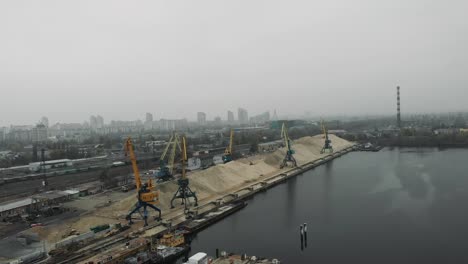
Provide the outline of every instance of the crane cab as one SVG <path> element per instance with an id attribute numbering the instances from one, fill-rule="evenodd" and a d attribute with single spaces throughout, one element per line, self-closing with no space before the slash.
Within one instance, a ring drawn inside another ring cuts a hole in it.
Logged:
<path id="1" fill-rule="evenodd" d="M 150 191 L 146 193 L 141 193 L 140 195 L 140 199 L 145 202 L 159 203 L 159 192 L 152 192 Z"/>

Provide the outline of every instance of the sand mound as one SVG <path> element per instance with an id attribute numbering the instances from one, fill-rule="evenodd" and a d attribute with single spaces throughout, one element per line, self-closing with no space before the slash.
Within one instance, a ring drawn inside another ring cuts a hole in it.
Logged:
<path id="1" fill-rule="evenodd" d="M 310 136 L 301 138 L 297 140 L 293 141 L 291 146 L 295 153 L 294 156 L 297 161 L 299 165 L 315 160 L 328 154 L 319 154 L 324 144 L 324 139 L 322 135 L 319 135 L 311 137 Z M 282 161 L 286 154 L 286 148 L 281 148 L 266 156 L 264 160 L 266 164 L 277 167 Z M 339 150 L 343 149 L 352 145 L 352 143 L 347 141 L 332 134 L 330 134 L 329 137 L 332 142 L 332 145 L 335 150 Z"/>

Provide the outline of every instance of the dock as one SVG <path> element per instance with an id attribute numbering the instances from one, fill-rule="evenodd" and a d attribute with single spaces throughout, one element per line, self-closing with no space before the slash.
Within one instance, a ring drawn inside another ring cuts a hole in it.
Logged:
<path id="1" fill-rule="evenodd" d="M 252 257 L 247 257 L 247 259 L 243 259 L 242 256 L 237 255 L 233 255 L 228 257 L 215 259 L 210 263 L 213 264 L 280 264 L 280 261 L 279 261 L 275 259 L 252 259 Z"/>
<path id="2" fill-rule="evenodd" d="M 249 204 L 245 201 L 260 192 L 264 192 L 273 187 L 307 171 L 319 166 L 352 151 L 359 150 L 357 144 L 329 154 L 318 159 L 301 165 L 279 173 L 268 178 L 261 180 L 236 191 L 224 195 L 220 198 L 190 209 L 186 213 L 182 212 L 174 215 L 163 221 L 154 223 L 136 232 L 127 231 L 112 237 L 104 239 L 98 242 L 87 246 L 75 252 L 68 254 L 68 257 L 56 263 L 89 263 L 89 260 L 94 260 L 99 259 L 101 264 L 110 263 L 118 263 L 125 257 L 129 256 L 129 252 L 133 253 L 145 251 L 147 246 L 138 237 L 150 238 L 159 237 L 168 232 L 175 229 L 184 229 L 188 231 L 188 234 L 194 234 L 200 231 L 214 223 L 240 210 Z M 214 260 L 212 263 L 237 263 L 241 264 L 260 263 L 281 263 L 277 260 L 253 259 L 235 255 Z M 127 246 L 135 243 L 139 246 L 132 248 Z"/>

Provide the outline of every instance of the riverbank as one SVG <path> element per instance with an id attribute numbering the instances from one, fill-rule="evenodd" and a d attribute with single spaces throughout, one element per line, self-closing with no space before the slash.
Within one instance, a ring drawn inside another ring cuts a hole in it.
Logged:
<path id="1" fill-rule="evenodd" d="M 375 141 L 377 145 L 389 147 L 425 147 L 450 148 L 468 148 L 468 137 L 464 136 L 451 135 L 451 136 L 446 135 L 442 136 L 435 136 L 403 136 L 391 138 L 380 138 Z"/>

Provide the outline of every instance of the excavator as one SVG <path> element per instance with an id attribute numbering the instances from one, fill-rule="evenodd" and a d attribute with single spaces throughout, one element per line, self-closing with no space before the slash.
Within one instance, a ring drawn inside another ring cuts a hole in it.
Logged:
<path id="1" fill-rule="evenodd" d="M 234 131 L 232 128 L 230 131 L 230 139 L 229 146 L 225 149 L 224 154 L 222 157 L 223 162 L 226 163 L 227 163 L 233 160 L 232 155 L 232 149 L 233 141 Z"/>
<path id="2" fill-rule="evenodd" d="M 185 204 L 185 210 L 187 210 L 187 202 L 191 196 L 193 198 L 195 202 L 195 206 L 198 206 L 198 199 L 195 192 L 192 191 L 189 186 L 189 180 L 186 175 L 187 153 L 186 143 L 186 139 L 184 135 L 182 138 L 182 157 L 181 161 L 182 167 L 182 175 L 180 179 L 178 179 L 178 183 L 179 187 L 178 189 L 171 200 L 171 208 L 174 208 L 173 202 L 177 199 L 181 199 L 181 204 Z"/>
<path id="3" fill-rule="evenodd" d="M 297 163 L 293 155 L 294 154 L 294 150 L 291 147 L 291 140 L 289 137 L 287 128 L 284 122 L 282 125 L 282 127 L 281 136 L 284 141 L 284 144 L 287 150 L 286 149 L 286 154 L 280 166 L 280 168 L 283 168 L 287 166 L 289 161 L 290 164 L 291 162 L 292 167 L 296 167 L 297 165 Z"/>
<path id="4" fill-rule="evenodd" d="M 174 133 L 167 144 L 165 149 L 160 159 L 160 168 L 159 172 L 156 173 L 157 182 L 162 182 L 170 180 L 173 178 L 174 162 L 175 157 L 177 148 L 178 148 L 181 153 L 182 151 L 180 144 L 180 140 L 178 135 Z M 167 164 L 166 165 L 165 159 L 170 148 L 170 151 Z"/>
<path id="5" fill-rule="evenodd" d="M 334 152 L 331 144 L 331 140 L 329 138 L 328 131 L 322 119 L 321 121 L 322 132 L 323 134 L 325 139 L 324 146 L 321 151 L 320 153 L 322 154 L 328 151 L 330 153 Z"/>
<path id="6" fill-rule="evenodd" d="M 153 184 L 151 179 L 148 179 L 146 183 L 142 183 L 140 176 L 132 141 L 130 137 L 128 137 L 125 143 L 125 154 L 130 156 L 130 158 L 134 174 L 135 181 L 137 193 L 137 198 L 138 200 L 134 207 L 134 209 L 128 214 L 126 218 L 129 222 L 129 224 L 133 224 L 132 219 L 132 215 L 136 212 L 143 208 L 143 217 L 145 222 L 145 226 L 149 225 L 147 222 L 148 214 L 147 207 L 151 208 L 159 213 L 159 215 L 156 219 L 161 220 L 161 211 L 158 207 L 154 206 L 159 203 L 159 192 L 155 191 L 155 187 Z"/>

